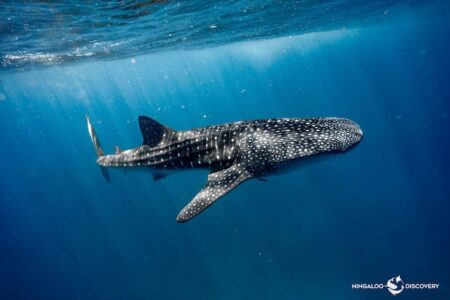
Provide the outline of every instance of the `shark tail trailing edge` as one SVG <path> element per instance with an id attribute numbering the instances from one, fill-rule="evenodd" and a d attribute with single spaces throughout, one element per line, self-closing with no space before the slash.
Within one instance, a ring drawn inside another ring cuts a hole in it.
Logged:
<path id="1" fill-rule="evenodd" d="M 101 157 L 105 155 L 105 154 L 102 148 L 98 139 L 95 131 L 93 127 L 89 117 L 86 114 L 86 120 L 89 134 L 92 142 L 94 146 L 98 157 Z"/>
<path id="2" fill-rule="evenodd" d="M 104 156 L 105 154 L 100 144 L 99 140 L 93 127 L 89 117 L 86 114 L 86 120 L 89 134 L 92 142 L 95 148 L 97 155 L 98 158 Z M 108 171 L 105 167 L 101 166 L 100 167 L 103 176 L 107 182 L 111 182 L 110 176 Z"/>

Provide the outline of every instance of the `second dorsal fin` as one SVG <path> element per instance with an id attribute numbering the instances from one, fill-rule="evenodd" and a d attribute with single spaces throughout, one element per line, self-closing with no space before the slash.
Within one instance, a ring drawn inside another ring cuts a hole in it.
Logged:
<path id="1" fill-rule="evenodd" d="M 144 116 L 139 116 L 139 124 L 140 128 L 143 138 L 143 144 L 150 147 L 154 147 L 161 143 L 163 143 L 170 140 L 175 133 L 176 132 L 167 127 L 148 117 Z"/>
<path id="2" fill-rule="evenodd" d="M 120 147 L 116 146 L 114 146 L 115 153 L 116 155 L 122 153 L 123 151 Z"/>

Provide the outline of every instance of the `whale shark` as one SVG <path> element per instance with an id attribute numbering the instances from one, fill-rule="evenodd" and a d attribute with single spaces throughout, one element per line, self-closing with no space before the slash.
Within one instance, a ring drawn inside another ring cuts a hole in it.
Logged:
<path id="1" fill-rule="evenodd" d="M 345 118 L 283 118 L 235 122 L 187 130 L 175 130 L 163 125 L 151 118 L 139 115 L 139 125 L 143 138 L 143 145 L 125 151 L 115 146 L 115 154 L 106 155 L 101 146 L 99 140 L 88 116 L 86 116 L 88 131 L 97 154 L 97 163 L 106 179 L 110 181 L 107 168 L 136 168 L 156 171 L 153 179 L 157 180 L 165 176 L 164 170 L 193 169 L 209 169 L 207 182 L 197 195 L 181 210 L 176 219 L 180 223 L 189 221 L 243 182 L 253 178 L 265 180 L 263 176 L 274 174 L 297 161 L 301 161 L 307 158 L 327 154 L 345 152 L 359 143 L 364 135 L 358 124 Z"/>

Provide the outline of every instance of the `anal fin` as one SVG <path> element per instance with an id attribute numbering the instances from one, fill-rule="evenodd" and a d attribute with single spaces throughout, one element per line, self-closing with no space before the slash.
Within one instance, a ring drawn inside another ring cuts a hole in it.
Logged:
<path id="1" fill-rule="evenodd" d="M 241 168 L 239 164 L 236 163 L 228 168 L 215 172 L 209 173 L 207 182 L 204 187 L 187 206 L 183 208 L 177 217 L 177 222 L 186 222 L 199 214 L 225 194 L 232 190 L 244 181 L 252 177 L 252 175 L 245 169 Z"/>
<path id="2" fill-rule="evenodd" d="M 164 178 L 168 176 L 168 174 L 164 172 L 160 171 L 157 171 L 153 172 L 153 180 L 156 181 L 157 181 Z"/>

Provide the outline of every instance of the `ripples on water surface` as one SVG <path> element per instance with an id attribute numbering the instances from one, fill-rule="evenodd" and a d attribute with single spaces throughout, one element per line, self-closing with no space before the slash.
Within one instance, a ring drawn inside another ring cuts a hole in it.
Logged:
<path id="1" fill-rule="evenodd" d="M 231 42 L 289 35 L 347 27 L 364 22 L 368 22 L 427 5 L 430 1 L 314 1 L 308 0 L 294 1 L 243 0 L 237 1 L 131 1 L 101 1 L 97 2 L 83 1 L 8 1 L 2 4 L 0 12 L 0 60 L 2 68 L 14 68 L 35 65 L 59 64 L 93 58 L 107 58 L 111 59 L 162 50 L 199 48 L 219 45 Z"/>

